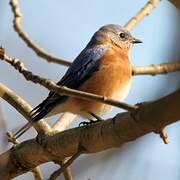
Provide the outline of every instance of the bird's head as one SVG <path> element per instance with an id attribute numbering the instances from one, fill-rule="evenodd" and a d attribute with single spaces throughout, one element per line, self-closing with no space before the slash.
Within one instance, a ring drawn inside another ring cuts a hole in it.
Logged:
<path id="1" fill-rule="evenodd" d="M 143 42 L 138 39 L 134 38 L 130 33 L 129 31 L 122 27 L 118 25 L 113 24 L 109 24 L 102 27 L 94 34 L 93 39 L 100 43 L 111 43 L 117 46 L 122 49 L 126 49 L 128 51 L 130 50 L 133 44 L 137 43 L 141 43 Z"/>

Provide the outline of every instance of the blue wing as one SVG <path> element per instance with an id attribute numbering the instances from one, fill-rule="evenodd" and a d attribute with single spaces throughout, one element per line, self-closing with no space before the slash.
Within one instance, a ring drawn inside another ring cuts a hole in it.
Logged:
<path id="1" fill-rule="evenodd" d="M 91 48 L 87 46 L 79 55 L 74 61 L 60 81 L 56 85 L 65 86 L 71 88 L 76 89 L 91 76 L 94 72 L 98 70 L 100 64 L 100 60 L 102 56 L 106 53 L 107 49 L 107 45 L 97 45 Z M 46 115 L 56 106 L 64 102 L 68 99 L 68 96 L 60 96 L 60 95 L 56 93 L 51 91 L 48 96 L 43 102 L 33 109 L 31 116 L 33 122 L 37 121 L 41 119 Z"/>

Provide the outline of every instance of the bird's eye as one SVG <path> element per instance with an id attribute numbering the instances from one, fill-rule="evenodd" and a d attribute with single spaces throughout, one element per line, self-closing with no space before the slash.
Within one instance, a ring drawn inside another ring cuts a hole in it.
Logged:
<path id="1" fill-rule="evenodd" d="M 119 35 L 121 39 L 124 39 L 126 36 L 126 34 L 124 33 L 120 33 Z"/>

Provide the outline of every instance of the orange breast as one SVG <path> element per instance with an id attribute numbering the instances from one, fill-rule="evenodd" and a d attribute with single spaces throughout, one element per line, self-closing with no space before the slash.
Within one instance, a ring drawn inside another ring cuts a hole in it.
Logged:
<path id="1" fill-rule="evenodd" d="M 119 48 L 115 47 L 113 47 L 102 57 L 99 70 L 92 75 L 87 81 L 80 86 L 79 90 L 91 93 L 100 95 L 105 96 L 109 98 L 113 98 L 117 100 L 122 100 L 126 95 L 129 88 L 130 83 L 131 79 L 131 67 L 128 56 L 127 54 L 122 52 Z M 68 101 L 68 105 L 70 103 L 72 108 L 72 103 L 73 105 L 74 113 L 81 114 L 88 111 L 92 112 L 98 115 L 101 115 L 110 110 L 111 110 L 111 106 L 105 105 L 104 104 L 93 101 L 84 100 L 76 98 L 71 97 Z"/>

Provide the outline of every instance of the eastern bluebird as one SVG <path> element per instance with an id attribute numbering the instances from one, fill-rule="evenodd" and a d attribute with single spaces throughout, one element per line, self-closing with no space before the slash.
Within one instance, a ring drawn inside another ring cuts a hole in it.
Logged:
<path id="1" fill-rule="evenodd" d="M 141 41 L 135 38 L 131 35 L 129 31 L 118 25 L 110 24 L 102 27 L 95 33 L 88 44 L 76 58 L 60 81 L 56 84 L 60 86 L 65 86 L 71 88 L 111 98 L 122 101 L 127 95 L 129 91 L 132 77 L 132 71 L 130 62 L 129 57 L 129 52 L 131 48 L 134 43 L 141 43 Z M 31 117 L 32 123 L 38 121 L 43 118 L 49 117 L 63 112 L 70 112 L 82 116 L 86 118 L 92 118 L 94 115 L 101 116 L 105 113 L 112 110 L 112 106 L 101 103 L 95 101 L 85 100 L 78 98 L 73 97 L 63 96 L 51 91 L 46 99 L 33 109 L 31 113 Z M 22 134 L 22 129 L 15 134 Z"/>

